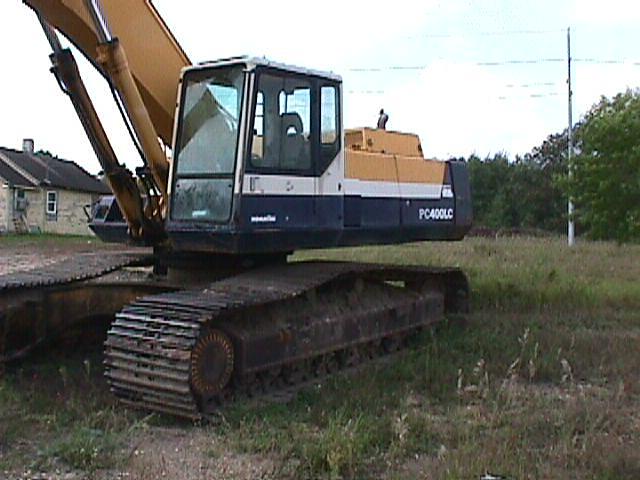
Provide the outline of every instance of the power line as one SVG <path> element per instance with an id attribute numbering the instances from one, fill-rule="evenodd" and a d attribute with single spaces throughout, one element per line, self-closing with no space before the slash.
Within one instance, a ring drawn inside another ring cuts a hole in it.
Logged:
<path id="1" fill-rule="evenodd" d="M 533 82 L 535 83 L 517 84 L 507 84 L 506 83 L 505 88 L 530 88 L 537 87 L 552 86 L 556 86 L 560 84 L 557 82 Z"/>
<path id="2" fill-rule="evenodd" d="M 544 87 L 556 87 L 564 84 L 564 82 L 534 82 L 532 83 L 514 84 L 512 83 L 506 84 L 502 87 L 508 89 L 512 91 L 519 89 L 530 89 Z M 351 89 L 347 91 L 347 93 L 366 94 L 384 94 L 387 92 L 383 89 L 368 89 Z"/>
<path id="3" fill-rule="evenodd" d="M 625 65 L 629 65 L 640 66 L 640 61 L 625 60 L 607 59 L 585 58 L 576 58 L 571 60 L 574 62 L 594 64 L 604 64 Z"/>
<path id="4" fill-rule="evenodd" d="M 497 61 L 461 62 L 461 64 L 486 67 L 508 66 L 519 65 L 532 65 L 550 63 L 565 63 L 567 59 L 557 58 L 541 58 L 539 59 L 517 59 Z M 356 73 L 377 73 L 399 71 L 420 71 L 432 68 L 430 65 L 389 65 L 391 66 L 371 67 L 359 67 L 348 69 L 345 71 Z M 574 62 L 594 64 L 611 65 L 627 65 L 640 66 L 640 61 L 612 59 L 578 58 L 573 60 Z"/>
<path id="5" fill-rule="evenodd" d="M 559 58 L 543 58 L 539 59 L 518 59 L 498 61 L 464 62 L 463 63 L 479 66 L 495 66 L 518 65 L 524 65 L 548 63 L 556 63 L 565 62 L 565 59 Z M 364 72 L 368 73 L 373 72 L 402 71 L 417 71 L 429 69 L 430 65 L 390 65 L 392 66 L 374 67 L 359 67 L 348 69 L 346 70 L 350 72 Z"/>
<path id="6" fill-rule="evenodd" d="M 508 96 L 504 95 L 500 96 L 497 97 L 498 100 L 507 100 L 521 98 L 531 98 L 535 99 L 560 96 L 562 94 L 555 92 L 552 92 L 548 93 L 534 93 L 529 95 L 515 96 Z"/>
<path id="7" fill-rule="evenodd" d="M 382 72 L 398 70 L 412 70 L 416 71 L 428 69 L 428 66 L 424 65 L 422 66 L 397 66 L 375 67 L 360 67 L 348 69 L 345 71 L 354 72 Z"/>
<path id="8" fill-rule="evenodd" d="M 542 59 L 534 59 L 514 60 L 496 61 L 476 62 L 475 65 L 480 66 L 493 66 L 516 65 L 526 65 L 531 64 L 550 63 L 554 63 L 565 62 L 565 59 L 559 58 L 546 58 Z"/>
<path id="9" fill-rule="evenodd" d="M 545 93 L 537 92 L 535 93 L 519 95 L 499 95 L 495 97 L 499 100 L 509 100 L 527 98 L 537 99 L 551 97 L 556 97 L 561 95 L 561 93 L 555 92 L 549 92 Z M 349 90 L 346 92 L 350 95 L 367 96 L 381 96 L 387 94 L 388 92 L 384 90 Z"/>
<path id="10" fill-rule="evenodd" d="M 461 33 L 441 33 L 418 35 L 403 36 L 402 38 L 414 39 L 419 38 L 464 38 L 488 36 L 504 36 L 527 35 L 541 35 L 555 33 L 562 33 L 566 30 L 560 29 L 550 29 L 548 30 L 522 30 L 500 31 L 469 32 L 460 34 Z"/>

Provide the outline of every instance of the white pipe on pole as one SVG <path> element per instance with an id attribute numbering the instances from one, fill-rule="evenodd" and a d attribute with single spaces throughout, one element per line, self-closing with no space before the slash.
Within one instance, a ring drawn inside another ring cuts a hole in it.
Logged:
<path id="1" fill-rule="evenodd" d="M 572 60 L 571 55 L 571 44 L 570 27 L 567 30 L 567 49 L 568 71 L 568 143 L 568 149 L 567 156 L 568 160 L 569 176 L 572 177 L 572 169 L 571 164 L 573 152 L 573 133 L 572 110 L 572 99 L 573 95 L 571 73 L 571 64 Z M 574 206 L 572 198 L 570 196 L 568 203 L 568 246 L 575 246 L 575 227 L 573 218 L 574 210 Z"/>

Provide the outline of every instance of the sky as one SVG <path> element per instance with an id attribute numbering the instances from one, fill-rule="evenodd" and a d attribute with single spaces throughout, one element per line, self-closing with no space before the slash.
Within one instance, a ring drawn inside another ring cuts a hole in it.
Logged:
<path id="1" fill-rule="evenodd" d="M 623 0 L 441 0 L 350 1 L 324 0 L 320 3 L 286 0 L 226 2 L 154 0 L 155 5 L 193 62 L 240 55 L 264 56 L 275 61 L 339 73 L 343 78 L 345 127 L 374 126 L 381 107 L 389 114 L 388 129 L 419 133 L 426 157 L 445 159 L 476 154 L 482 157 L 503 152 L 514 158 L 530 151 L 549 135 L 563 130 L 568 124 L 567 91 L 567 28 L 571 28 L 575 122 L 603 95 L 611 96 L 628 88 L 640 87 L 640 29 L 640 3 Z M 23 138 L 34 138 L 36 147 L 75 161 L 94 174 L 100 167 L 70 103 L 49 72 L 49 46 L 32 11 L 17 0 L 2 0 L 0 7 L 0 59 L 3 65 L 0 75 L 0 146 L 19 149 Z M 77 54 L 81 72 L 121 161 L 133 168 L 141 163 L 128 137 L 104 80 Z"/>

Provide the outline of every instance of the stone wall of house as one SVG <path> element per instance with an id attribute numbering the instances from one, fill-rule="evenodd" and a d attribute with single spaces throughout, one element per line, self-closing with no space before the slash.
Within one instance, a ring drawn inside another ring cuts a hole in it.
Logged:
<path id="1" fill-rule="evenodd" d="M 46 201 L 47 189 L 41 192 L 42 203 L 41 211 L 43 215 L 43 226 L 42 231 L 48 233 L 82 235 L 93 235 L 88 226 L 88 221 L 84 209 L 85 206 L 90 206 L 95 199 L 95 195 L 87 193 L 69 191 L 65 190 L 57 190 L 57 211 L 56 215 L 50 215 L 46 213 Z"/>
<path id="2" fill-rule="evenodd" d="M 37 233 L 67 234 L 76 235 L 94 235 L 88 227 L 87 218 L 83 207 L 90 205 L 97 200 L 98 195 L 87 193 L 55 189 L 39 189 L 37 190 L 26 190 L 25 195 L 27 200 L 26 221 L 30 232 Z M 11 232 L 15 230 L 13 222 L 13 190 L 0 185 L 0 232 Z M 49 215 L 46 210 L 46 200 L 48 191 L 57 191 L 57 214 Z"/>
<path id="3" fill-rule="evenodd" d="M 30 232 L 43 232 L 44 209 L 43 194 L 42 190 L 26 190 L 25 195 L 27 202 L 27 208 L 25 214 L 27 224 Z"/>
<path id="4" fill-rule="evenodd" d="M 9 231 L 9 221 L 11 205 L 8 201 L 10 189 L 7 185 L 3 185 L 0 181 L 0 234 L 5 233 Z"/>

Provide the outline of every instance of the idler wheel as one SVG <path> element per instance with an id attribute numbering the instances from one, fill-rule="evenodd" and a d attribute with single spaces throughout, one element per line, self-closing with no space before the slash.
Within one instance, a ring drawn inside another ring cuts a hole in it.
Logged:
<path id="1" fill-rule="evenodd" d="M 199 338 L 192 352 L 191 359 L 191 385 L 194 392 L 205 398 L 220 394 L 230 381 L 234 364 L 234 349 L 230 339 L 223 331 L 212 329 Z"/>

